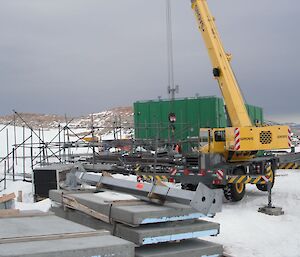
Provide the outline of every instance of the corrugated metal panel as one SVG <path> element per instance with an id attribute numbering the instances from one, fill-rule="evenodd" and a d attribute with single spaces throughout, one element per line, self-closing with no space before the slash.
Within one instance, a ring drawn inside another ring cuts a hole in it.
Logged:
<path id="1" fill-rule="evenodd" d="M 246 105 L 247 109 L 248 112 L 252 122 L 254 124 L 258 122 L 261 123 L 263 122 L 263 112 L 262 108 L 250 105 Z"/>
<path id="2" fill-rule="evenodd" d="M 135 138 L 152 139 L 156 138 L 165 139 L 173 138 L 176 140 L 182 140 L 194 136 L 198 136 L 199 128 L 215 128 L 228 126 L 228 121 L 224 105 L 223 99 L 216 97 L 201 97 L 197 98 L 176 99 L 175 101 L 164 100 L 140 102 L 134 103 Z M 263 112 L 262 108 L 250 105 L 246 105 L 248 111 L 253 124 L 257 120 L 262 123 L 263 120 Z M 170 128 L 170 124 L 168 120 L 168 116 L 170 112 L 175 112 L 177 120 L 174 124 L 175 128 L 175 132 L 173 134 Z"/>

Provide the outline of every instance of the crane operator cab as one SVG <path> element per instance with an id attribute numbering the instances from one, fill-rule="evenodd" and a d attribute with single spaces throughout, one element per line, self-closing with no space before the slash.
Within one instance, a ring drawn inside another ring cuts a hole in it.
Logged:
<path id="1" fill-rule="evenodd" d="M 200 128 L 199 140 L 199 144 L 200 152 L 203 153 L 224 153 L 226 144 L 225 129 L 223 128 L 213 128 L 215 129 L 209 128 Z"/>

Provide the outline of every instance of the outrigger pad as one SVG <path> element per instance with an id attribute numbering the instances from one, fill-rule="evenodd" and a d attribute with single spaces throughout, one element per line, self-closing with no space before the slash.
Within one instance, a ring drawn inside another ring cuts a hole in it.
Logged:
<path id="1" fill-rule="evenodd" d="M 279 216 L 284 215 L 284 212 L 281 207 L 274 207 L 264 206 L 266 207 L 262 207 L 258 209 L 258 213 L 259 212 L 269 215 L 274 216 Z"/>
<path id="2" fill-rule="evenodd" d="M 220 189 L 211 189 L 201 183 L 199 183 L 197 189 L 196 189 L 194 197 L 190 204 L 192 208 L 206 215 L 210 214 L 214 214 L 217 212 L 221 212 L 222 208 L 222 190 Z"/>

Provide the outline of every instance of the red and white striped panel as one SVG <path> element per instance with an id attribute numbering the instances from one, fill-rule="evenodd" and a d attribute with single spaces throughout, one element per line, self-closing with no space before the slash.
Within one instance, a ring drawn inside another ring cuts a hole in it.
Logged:
<path id="1" fill-rule="evenodd" d="M 174 176 L 175 174 L 176 176 L 177 170 L 177 169 L 173 167 L 171 168 L 170 169 L 170 175 Z"/>
<path id="2" fill-rule="evenodd" d="M 269 178 L 266 177 L 268 176 L 262 176 L 262 178 L 267 184 L 269 182 Z"/>
<path id="3" fill-rule="evenodd" d="M 222 180 L 224 177 L 224 171 L 222 170 L 218 170 L 215 172 L 219 180 Z"/>
<path id="4" fill-rule="evenodd" d="M 292 132 L 290 128 L 288 128 L 288 146 L 291 147 L 292 145 Z"/>
<path id="5" fill-rule="evenodd" d="M 240 139 L 240 130 L 239 128 L 235 128 L 234 135 L 235 133 L 235 143 L 234 150 L 238 151 L 238 149 L 239 151 L 241 146 L 240 145 L 241 140 Z"/>

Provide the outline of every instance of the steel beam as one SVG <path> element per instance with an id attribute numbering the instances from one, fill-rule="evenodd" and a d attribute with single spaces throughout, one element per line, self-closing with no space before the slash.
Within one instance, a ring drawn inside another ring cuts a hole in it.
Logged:
<path id="1" fill-rule="evenodd" d="M 77 182 L 82 184 L 85 183 L 94 186 L 99 186 L 119 192 L 133 195 L 148 201 L 153 201 L 162 203 L 166 201 L 179 203 L 189 205 L 196 210 L 205 215 L 212 215 L 221 211 L 222 203 L 222 190 L 218 189 L 210 189 L 203 184 L 199 183 L 196 192 L 174 188 L 163 185 L 153 184 L 143 182 L 127 181 L 129 180 L 118 179 L 108 176 L 77 171 L 74 175 L 77 177 Z"/>

